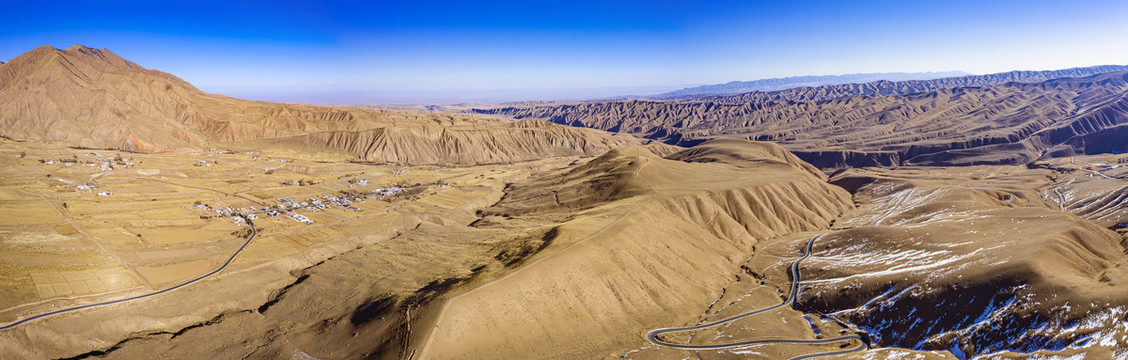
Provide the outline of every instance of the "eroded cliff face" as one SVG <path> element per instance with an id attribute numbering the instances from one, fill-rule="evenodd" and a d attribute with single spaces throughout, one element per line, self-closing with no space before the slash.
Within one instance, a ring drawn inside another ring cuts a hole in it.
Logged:
<path id="1" fill-rule="evenodd" d="M 822 167 L 833 168 L 851 164 L 880 165 L 894 162 L 906 165 L 1024 164 L 1035 160 L 1052 147 L 1099 133 L 1128 123 L 1128 72 L 1113 72 L 1082 78 L 1068 78 L 1036 83 L 1012 83 L 986 88 L 946 88 L 923 93 L 874 97 L 859 94 L 865 91 L 844 91 L 841 96 L 828 99 L 788 100 L 749 100 L 745 102 L 679 101 L 658 101 L 636 100 L 521 106 L 474 110 L 480 113 L 499 114 L 522 118 L 537 118 L 557 123 L 633 134 L 669 143 L 690 146 L 712 138 L 736 138 L 776 142 Z M 1094 146 L 1077 148 L 1073 151 L 1101 151 L 1106 149 Z"/>

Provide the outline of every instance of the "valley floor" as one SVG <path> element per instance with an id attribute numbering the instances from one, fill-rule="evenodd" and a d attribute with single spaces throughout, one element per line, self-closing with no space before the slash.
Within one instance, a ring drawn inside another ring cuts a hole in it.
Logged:
<path id="1" fill-rule="evenodd" d="M 663 158 L 636 146 L 588 159 L 573 157 L 470 167 L 401 166 L 354 163 L 341 154 L 234 152 L 215 149 L 199 154 L 135 154 L 75 149 L 48 143 L 0 141 L 0 325 L 58 309 L 145 294 L 172 287 L 218 268 L 249 238 L 249 219 L 259 233 L 223 273 L 171 292 L 135 301 L 47 317 L 0 332 L 0 352 L 19 358 L 134 358 L 159 353 L 167 357 L 448 359 L 539 358 L 682 359 L 784 358 L 857 346 L 857 341 L 819 345 L 761 344 L 692 352 L 653 345 L 644 336 L 655 328 L 693 326 L 784 302 L 792 285 L 787 270 L 810 238 L 822 233 L 798 269 L 803 276 L 794 305 L 704 329 L 663 335 L 663 341 L 685 344 L 719 344 L 762 338 L 817 339 L 865 332 L 874 348 L 839 358 L 902 359 L 1064 357 L 1125 358 L 1128 341 L 1128 166 L 1114 155 L 1055 159 L 1024 167 L 1007 166 L 866 168 L 841 171 L 828 178 L 778 147 L 749 142 L 708 144 Z"/>

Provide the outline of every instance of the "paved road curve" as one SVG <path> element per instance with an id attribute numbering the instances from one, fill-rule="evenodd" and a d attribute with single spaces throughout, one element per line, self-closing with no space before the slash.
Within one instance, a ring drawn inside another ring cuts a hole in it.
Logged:
<path id="1" fill-rule="evenodd" d="M 132 301 L 152 297 L 179 289 L 213 276 L 221 272 L 229 266 L 236 258 L 251 242 L 257 235 L 257 231 L 250 219 L 246 219 L 252 231 L 251 235 L 245 243 L 233 254 L 227 260 L 222 266 L 208 273 L 172 287 L 149 293 L 131 297 L 120 299 L 83 305 L 57 310 L 28 317 L 6 325 L 0 326 L 0 330 L 7 330 L 29 322 L 56 315 L 87 309 Z"/>
<path id="2" fill-rule="evenodd" d="M 849 349 L 803 355 L 791 358 L 791 360 L 803 359 L 840 354 L 868 349 L 870 345 L 869 337 L 865 333 L 847 335 L 833 338 L 809 340 L 799 339 L 759 339 L 720 344 L 704 344 L 700 345 L 671 343 L 658 339 L 659 334 L 699 330 L 720 325 L 794 304 L 798 292 L 800 281 L 799 264 L 810 256 L 814 242 L 827 234 L 823 233 L 809 239 L 803 250 L 802 256 L 792 263 L 788 271 L 792 283 L 789 296 L 783 303 L 745 313 L 717 321 L 689 327 L 655 329 L 646 334 L 646 340 L 655 345 L 687 350 L 716 350 L 758 344 L 779 343 L 802 344 L 824 344 L 841 342 L 851 340 L 860 340 L 862 344 L 857 347 Z"/>
<path id="3" fill-rule="evenodd" d="M 717 321 L 689 327 L 667 328 L 656 329 L 646 333 L 646 340 L 655 345 L 686 350 L 716 350 L 758 344 L 782 343 L 797 344 L 826 344 L 842 342 L 852 340 L 859 340 L 861 344 L 853 348 L 802 355 L 790 358 L 796 360 L 842 354 L 869 349 L 871 343 L 868 334 L 860 333 L 830 338 L 813 340 L 776 338 L 750 340 L 730 343 L 716 344 L 703 344 L 699 345 L 670 343 L 657 338 L 663 334 L 698 330 L 713 327 L 794 304 L 797 296 L 801 279 L 799 268 L 801 262 L 809 257 L 812 251 L 814 242 L 828 234 L 823 233 L 810 238 L 802 250 L 801 256 L 792 263 L 787 271 L 792 282 L 788 298 L 782 303 L 772 306 L 737 315 Z M 874 226 L 892 214 L 912 194 L 915 189 L 909 189 L 887 213 L 868 224 Z"/>
<path id="4" fill-rule="evenodd" d="M 0 331 L 11 329 L 29 322 L 60 314 L 98 307 L 100 307 L 132 301 L 138 300 L 155 296 L 170 292 L 187 286 L 215 275 L 221 272 L 228 267 L 245 248 L 254 240 L 257 235 L 257 230 L 251 220 L 245 218 L 252 232 L 250 236 L 245 243 L 229 257 L 223 265 L 208 273 L 172 287 L 149 293 L 126 298 L 95 303 L 77 306 L 44 313 L 32 316 L 1 326 Z M 161 181 L 170 184 L 179 186 L 192 187 L 169 182 Z M 216 191 L 212 189 L 200 188 L 205 190 Z M 234 196 L 243 197 L 238 195 L 232 195 Z"/>

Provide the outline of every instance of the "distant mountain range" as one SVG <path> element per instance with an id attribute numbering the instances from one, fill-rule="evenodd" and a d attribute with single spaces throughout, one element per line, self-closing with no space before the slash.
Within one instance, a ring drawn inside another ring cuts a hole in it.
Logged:
<path id="1" fill-rule="evenodd" d="M 749 81 L 733 81 L 722 84 L 696 86 L 652 96 L 652 98 L 672 99 L 697 96 L 736 94 L 757 91 L 775 91 L 799 87 L 808 87 L 854 83 L 864 83 L 882 80 L 892 81 L 925 80 L 973 75 L 962 71 L 952 71 L 950 72 L 925 72 L 909 73 L 901 72 L 879 73 L 865 73 L 838 75 L 814 75 L 764 79 Z"/>
<path id="2" fill-rule="evenodd" d="M 1063 78 L 1082 77 L 1111 72 L 1128 70 L 1128 66 L 1118 65 L 1104 65 L 1057 70 L 1035 71 L 1013 71 L 982 75 L 974 75 L 924 80 L 891 81 L 883 80 L 859 84 L 855 83 L 812 87 L 799 87 L 772 92 L 756 91 L 738 94 L 705 96 L 686 96 L 681 99 L 732 104 L 772 101 L 820 101 L 858 95 L 873 96 L 908 95 L 946 89 L 966 87 L 989 87 L 1013 82 L 1024 83 L 1034 83 Z"/>
<path id="3" fill-rule="evenodd" d="M 1128 66 L 1111 65 L 1050 71 L 1015 71 L 996 74 L 927 80 L 831 85 L 729 95 L 695 97 L 683 100 L 631 100 L 519 105 L 476 109 L 477 113 L 506 115 L 521 119 L 539 119 L 562 124 L 623 132 L 687 147 L 715 138 L 735 138 L 776 142 L 815 165 L 826 168 L 853 166 L 1012 164 L 1025 164 L 1042 157 L 1128 151 L 1128 142 L 1120 139 L 1128 132 Z"/>

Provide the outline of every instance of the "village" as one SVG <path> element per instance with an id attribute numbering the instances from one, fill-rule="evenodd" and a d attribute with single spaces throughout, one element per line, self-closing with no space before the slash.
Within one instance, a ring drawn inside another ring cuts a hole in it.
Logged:
<path id="1" fill-rule="evenodd" d="M 80 159 L 76 154 L 69 158 L 51 159 L 39 159 L 40 164 L 50 165 L 59 164 L 65 167 L 70 166 L 75 166 L 79 165 L 93 167 L 99 167 L 99 171 L 106 171 L 111 170 L 116 166 L 124 168 L 130 168 L 134 166 L 134 162 L 132 158 L 128 159 L 124 158 L 118 153 L 112 157 L 95 152 L 81 154 L 85 157 L 93 157 L 97 159 Z"/>
<path id="2" fill-rule="evenodd" d="M 288 267 L 318 256 L 327 256 L 409 231 L 423 221 L 473 222 L 475 215 L 471 208 L 495 202 L 505 181 L 525 176 L 527 170 L 497 165 L 469 168 L 354 162 L 342 156 L 278 151 L 231 151 L 202 149 L 193 154 L 137 153 L 99 149 L 67 148 L 0 139 L 0 160 L 7 161 L 5 170 L 13 177 L 0 190 L 0 207 L 7 212 L 0 230 L 21 241 L 4 242 L 5 264 L 26 263 L 21 269 L 0 274 L 14 294 L 3 304 L 10 308 L 43 303 L 47 309 L 73 305 L 73 298 L 111 299 L 123 293 L 168 290 L 228 265 L 232 273 L 253 275 L 289 277 Z"/>
<path id="3" fill-rule="evenodd" d="M 297 212 L 298 210 L 321 211 L 332 207 L 354 211 L 364 211 L 352 203 L 361 202 L 368 198 L 389 199 L 417 194 L 423 191 L 427 187 L 420 184 L 411 185 L 395 184 L 368 189 L 369 181 L 363 178 L 349 178 L 345 182 L 349 188 L 333 195 L 314 195 L 300 201 L 285 197 L 276 198 L 273 202 L 260 203 L 261 208 L 254 206 L 234 207 L 223 204 L 206 204 L 198 201 L 192 206 L 201 219 L 226 218 L 236 225 L 244 226 L 250 221 L 258 219 L 262 216 L 273 218 L 280 217 L 308 225 L 313 224 L 314 220 Z M 132 158 L 124 158 L 119 154 L 109 155 L 96 152 L 89 152 L 57 159 L 38 159 L 39 163 L 45 165 L 58 165 L 64 168 L 72 166 L 95 167 L 98 173 L 92 174 L 89 181 L 73 181 L 58 177 L 52 179 L 60 183 L 56 191 L 88 193 L 103 197 L 114 195 L 110 190 L 99 188 L 97 178 L 116 169 L 133 168 L 135 164 Z M 252 160 L 263 161 L 274 161 L 284 163 L 291 160 L 262 157 L 258 153 L 248 152 L 237 152 L 212 148 L 210 153 L 197 153 L 192 155 L 211 157 L 222 154 L 230 155 L 237 154 L 250 156 Z M 307 186 L 319 183 L 311 179 L 292 179 L 279 181 L 280 186 Z M 197 167 L 213 167 L 219 165 L 219 160 L 197 159 L 191 165 Z M 389 175 L 404 176 L 403 170 L 390 170 Z M 449 184 L 436 184 L 437 189 L 448 188 Z M 425 169 L 432 172 L 440 169 Z M 48 172 L 47 177 L 53 177 Z"/>
<path id="4" fill-rule="evenodd" d="M 368 198 L 386 199 L 417 194 L 425 190 L 426 186 L 418 185 L 409 187 L 404 185 L 396 184 L 363 191 L 353 190 L 340 191 L 337 195 L 325 195 L 309 197 L 303 200 L 293 200 L 287 197 L 276 198 L 273 202 L 263 203 L 262 209 L 251 206 L 238 208 L 222 205 L 205 204 L 198 202 L 194 205 L 201 219 L 220 218 L 227 218 L 236 225 L 246 225 L 247 221 L 259 219 L 259 214 L 274 218 L 281 217 L 309 225 L 315 223 L 309 217 L 296 212 L 297 210 L 322 211 L 335 207 L 345 210 L 364 211 L 352 204 L 359 202 L 363 202 Z M 368 185 L 367 179 L 350 179 L 348 183 L 350 188 L 364 187 Z M 450 184 L 437 184 L 436 189 L 448 188 Z"/>

